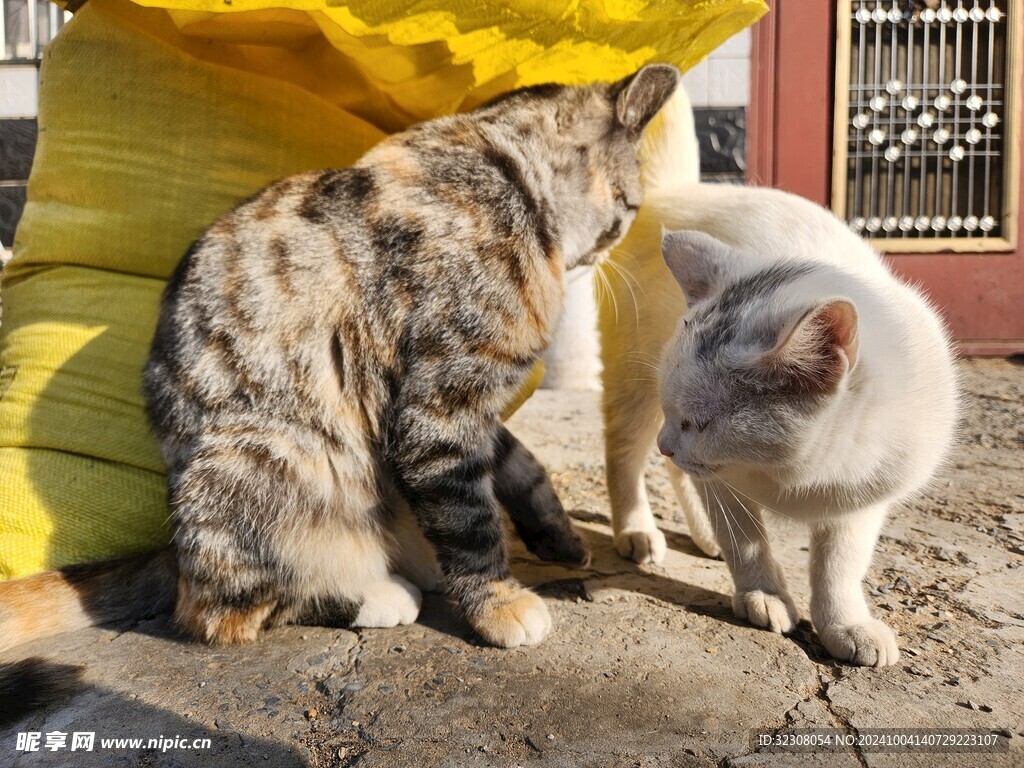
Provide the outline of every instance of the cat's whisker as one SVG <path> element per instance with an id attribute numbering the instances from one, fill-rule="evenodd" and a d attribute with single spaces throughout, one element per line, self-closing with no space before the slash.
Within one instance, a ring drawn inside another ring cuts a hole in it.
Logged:
<path id="1" fill-rule="evenodd" d="M 626 277 L 627 273 L 622 270 L 621 266 L 617 265 L 614 261 L 606 260 L 598 270 L 604 279 L 609 281 L 610 287 L 610 274 L 606 273 L 603 268 L 606 267 L 611 270 L 611 274 L 617 275 L 622 279 L 623 283 L 629 292 L 633 302 L 636 322 L 639 327 L 639 307 L 634 289 Z M 615 321 L 618 322 L 617 316 Z"/>
<path id="2" fill-rule="evenodd" d="M 634 313 L 638 328 L 640 324 L 639 311 L 639 303 L 637 299 L 637 291 L 646 299 L 646 292 L 643 286 L 629 273 L 620 265 L 618 265 L 613 262 L 609 262 L 614 272 L 619 275 L 630 294 L 634 305 Z"/>
<path id="3" fill-rule="evenodd" d="M 723 482 L 726 488 L 754 524 L 766 541 L 770 538 L 768 531 L 762 520 L 759 520 L 755 511 L 750 510 L 742 500 L 737 496 L 735 491 L 731 485 Z"/>
<path id="4" fill-rule="evenodd" d="M 630 271 L 626 269 L 624 265 L 618 263 L 613 260 L 608 260 L 606 263 L 615 271 L 623 277 L 627 284 L 631 283 L 636 289 L 640 291 L 642 295 L 646 295 L 646 288 Z"/>
<path id="5" fill-rule="evenodd" d="M 597 282 L 601 287 L 603 296 L 605 300 L 610 302 L 612 306 L 616 324 L 618 324 L 618 310 L 617 299 L 606 278 L 601 270 L 596 270 Z"/>
<path id="6" fill-rule="evenodd" d="M 748 544 L 752 545 L 753 543 L 747 534 L 744 526 L 741 526 L 733 511 L 726 502 L 720 502 L 722 503 L 726 513 L 730 515 L 733 521 Z M 743 509 L 749 516 L 749 510 Z M 716 497 L 719 492 L 715 489 Z"/>
<path id="7" fill-rule="evenodd" d="M 623 243 L 620 243 L 610 252 L 608 261 L 617 260 L 617 257 L 624 256 L 633 262 L 634 266 L 639 266 L 640 263 L 635 253 L 624 248 L 623 247 Z"/>
<path id="8" fill-rule="evenodd" d="M 708 483 L 700 483 L 701 491 L 704 497 L 705 508 L 709 513 L 709 517 L 713 527 L 716 539 L 721 540 L 719 529 L 719 517 L 710 513 L 711 507 L 708 492 Z M 736 555 L 735 540 L 732 536 L 731 530 L 728 525 L 728 522 L 723 514 L 720 518 L 726 521 L 727 531 L 733 540 L 734 546 L 730 553 L 731 559 L 730 568 L 735 570 L 736 564 Z M 722 547 L 723 554 L 726 547 Z M 719 502 L 719 509 L 721 510 L 721 505 Z"/>
<path id="9" fill-rule="evenodd" d="M 660 370 L 656 365 L 640 360 L 632 361 L 639 365 L 643 365 L 648 367 L 652 369 L 657 372 Z"/>
<path id="10" fill-rule="evenodd" d="M 650 257 L 644 256 L 639 256 L 632 252 L 624 249 L 620 247 L 615 248 L 613 258 L 619 256 L 623 256 L 629 259 L 635 267 L 640 268 L 640 261 Z"/>
<path id="11" fill-rule="evenodd" d="M 595 273 L 604 291 L 604 295 L 611 301 L 616 325 L 619 323 L 619 310 L 616 296 L 608 278 L 602 270 L 598 268 Z"/>
<path id="12" fill-rule="evenodd" d="M 735 536 L 727 505 L 723 504 L 715 488 L 711 484 L 710 490 L 715 499 L 722 518 L 725 523 L 729 537 L 733 545 L 732 549 L 733 565 L 734 569 L 738 565 L 737 560 L 739 551 L 738 542 Z"/>
<path id="13" fill-rule="evenodd" d="M 607 299 L 607 290 L 604 284 L 599 278 L 595 278 L 594 282 L 595 294 L 595 300 L 598 306 L 604 303 Z"/>
<path id="14" fill-rule="evenodd" d="M 660 360 L 655 357 L 651 357 L 645 358 L 639 355 L 630 358 L 630 362 L 641 362 L 644 366 L 649 366 L 657 371 L 663 370 L 661 365 L 660 367 Z"/>
<path id="15" fill-rule="evenodd" d="M 785 514 L 750 496 L 716 474 L 716 478 L 729 488 L 732 491 L 739 494 L 750 501 L 758 505 L 764 509 L 788 520 L 794 520 L 791 516 Z"/>

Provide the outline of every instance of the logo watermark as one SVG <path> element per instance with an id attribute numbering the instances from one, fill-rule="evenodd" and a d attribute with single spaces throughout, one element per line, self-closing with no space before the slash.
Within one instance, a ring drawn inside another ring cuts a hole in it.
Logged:
<path id="1" fill-rule="evenodd" d="M 16 737 L 15 750 L 20 753 L 47 751 L 73 751 L 92 752 L 97 750 L 141 750 L 165 752 L 173 750 L 201 750 L 210 749 L 212 745 L 211 738 L 192 738 L 176 735 L 172 737 L 161 735 L 154 738 L 102 737 L 98 739 L 95 732 L 73 732 L 51 731 L 49 732 L 17 732 Z"/>
<path id="2" fill-rule="evenodd" d="M 750 744 L 752 751 L 779 753 L 802 753 L 855 750 L 862 752 L 896 753 L 905 752 L 956 753 L 1005 752 L 1009 750 L 1009 739 L 1000 733 L 981 729 L 937 728 L 866 728 L 848 732 L 832 728 L 794 728 L 775 731 L 752 732 Z"/>

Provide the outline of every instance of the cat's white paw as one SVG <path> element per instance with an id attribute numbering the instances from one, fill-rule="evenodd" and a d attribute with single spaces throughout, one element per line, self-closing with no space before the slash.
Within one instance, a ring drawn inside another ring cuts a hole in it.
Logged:
<path id="1" fill-rule="evenodd" d="M 495 593 L 470 619 L 470 623 L 483 638 L 494 645 L 507 648 L 537 644 L 550 633 L 552 626 L 550 614 L 543 600 L 534 593 L 520 587 L 513 593 L 501 588 L 497 589 Z"/>
<path id="2" fill-rule="evenodd" d="M 417 619 L 422 601 L 422 594 L 418 588 L 402 577 L 393 575 L 387 580 L 372 585 L 364 592 L 363 602 L 353 623 L 356 627 L 391 627 L 413 623 Z"/>
<path id="3" fill-rule="evenodd" d="M 637 563 L 662 563 L 667 550 L 665 535 L 659 530 L 655 528 L 648 530 L 625 530 L 614 535 L 614 543 L 620 555 Z"/>
<path id="4" fill-rule="evenodd" d="M 786 633 L 792 630 L 798 620 L 798 614 L 792 598 L 786 592 L 776 593 L 765 592 L 761 590 L 750 590 L 735 593 L 733 597 L 733 611 L 738 618 L 745 619 L 754 625 L 778 633 Z"/>
<path id="5" fill-rule="evenodd" d="M 825 647 L 833 657 L 859 665 L 879 667 L 893 665 L 899 660 L 899 652 L 896 633 L 882 621 L 875 619 L 870 619 L 863 622 L 852 624 L 827 626 L 818 630 L 819 637 Z"/>

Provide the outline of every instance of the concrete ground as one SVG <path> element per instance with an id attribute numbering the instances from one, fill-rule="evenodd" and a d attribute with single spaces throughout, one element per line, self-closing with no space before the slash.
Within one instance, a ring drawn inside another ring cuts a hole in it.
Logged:
<path id="1" fill-rule="evenodd" d="M 130 626 L 97 628 L 36 645 L 31 653 L 87 667 L 85 690 L 0 732 L 0 766 L 359 766 L 365 768 L 436 766 L 879 766 L 1020 766 L 1024 756 L 1024 367 L 1006 361 L 968 360 L 962 364 L 966 394 L 963 437 L 951 464 L 929 495 L 895 516 L 884 533 L 866 585 L 876 611 L 898 630 L 903 656 L 897 667 L 878 670 L 851 667 L 829 660 L 806 622 L 790 638 L 774 635 L 733 620 L 729 606 L 730 582 L 724 563 L 701 556 L 676 516 L 670 489 L 652 453 L 651 496 L 670 542 L 664 567 L 636 567 L 618 558 L 610 539 L 597 394 L 540 392 L 514 417 L 511 427 L 543 460 L 594 552 L 593 567 L 576 571 L 537 562 L 516 542 L 512 560 L 516 574 L 546 597 L 556 625 L 553 635 L 538 647 L 503 651 L 481 645 L 440 595 L 428 596 L 418 623 L 405 628 L 356 632 L 297 627 L 273 630 L 254 646 L 224 649 L 181 642 L 162 618 Z M 800 755 L 757 753 L 750 744 L 752 731 L 787 727 L 975 728 L 1002 733 L 1010 752 L 990 754 L 880 753 L 854 748 Z M 17 753 L 17 732 L 96 732 L 93 752 L 63 750 Z M 779 552 L 806 617 L 806 532 L 793 528 Z M 159 738 L 209 738 L 209 750 L 99 745 L 102 738 Z"/>

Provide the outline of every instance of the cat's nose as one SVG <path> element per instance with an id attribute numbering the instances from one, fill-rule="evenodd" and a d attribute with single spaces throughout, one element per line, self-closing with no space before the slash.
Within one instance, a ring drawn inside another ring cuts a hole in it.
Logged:
<path id="1" fill-rule="evenodd" d="M 674 454 L 674 452 L 667 448 L 662 446 L 659 443 L 659 450 L 662 455 L 671 458 Z"/>

